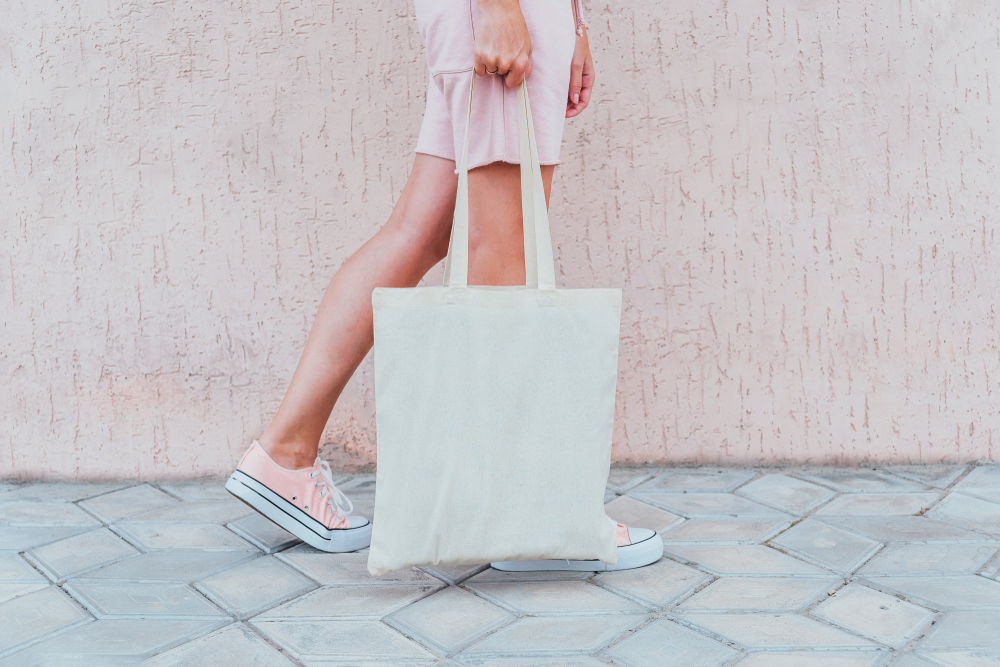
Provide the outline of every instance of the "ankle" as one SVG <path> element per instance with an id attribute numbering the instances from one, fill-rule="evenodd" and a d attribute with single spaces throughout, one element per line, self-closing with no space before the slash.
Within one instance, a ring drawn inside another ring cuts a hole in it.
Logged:
<path id="1" fill-rule="evenodd" d="M 296 470 L 310 467 L 314 464 L 317 454 L 317 450 L 306 443 L 294 440 L 281 440 L 274 438 L 265 432 L 258 438 L 258 442 L 272 460 L 280 466 L 290 470 Z"/>

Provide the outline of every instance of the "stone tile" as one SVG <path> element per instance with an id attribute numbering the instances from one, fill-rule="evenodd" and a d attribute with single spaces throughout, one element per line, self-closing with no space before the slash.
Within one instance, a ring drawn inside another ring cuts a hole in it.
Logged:
<path id="1" fill-rule="evenodd" d="M 19 556 L 14 554 L 0 555 L 0 582 L 5 583 L 33 583 L 37 582 L 48 583 L 45 578 Z"/>
<path id="2" fill-rule="evenodd" d="M 554 571 L 517 572 L 508 572 L 489 568 L 471 578 L 465 583 L 500 582 L 535 581 L 553 581 L 586 580 L 593 576 L 594 572 Z"/>
<path id="3" fill-rule="evenodd" d="M 75 580 L 65 584 L 65 589 L 84 604 L 90 612 L 99 618 L 151 617 L 184 620 L 219 620 L 226 615 L 187 585 L 170 583 L 143 583 Z"/>
<path id="4" fill-rule="evenodd" d="M 800 473 L 794 473 L 796 477 L 827 487 L 842 493 L 893 493 L 916 492 L 925 491 L 925 486 L 920 483 L 907 480 L 875 470 L 867 469 L 832 468 L 818 468 Z"/>
<path id="5" fill-rule="evenodd" d="M 964 489 L 959 491 L 959 493 L 977 498 L 996 504 L 1000 504 L 1000 489 Z"/>
<path id="6" fill-rule="evenodd" d="M 449 584 L 456 585 L 481 572 L 490 567 L 488 563 L 478 565 L 468 565 L 450 566 L 428 567 L 418 568 Z"/>
<path id="7" fill-rule="evenodd" d="M 935 617 L 935 613 L 924 608 L 857 584 L 850 584 L 811 611 L 812 615 L 820 617 L 856 633 L 897 649 L 901 648 L 920 633 Z"/>
<path id="8" fill-rule="evenodd" d="M 422 599 L 398 611 L 386 618 L 385 622 L 442 654 L 449 655 L 466 646 L 480 637 L 499 628 L 516 619 L 513 615 L 473 595 L 455 587 L 450 587 Z"/>
<path id="9" fill-rule="evenodd" d="M 228 528 L 264 552 L 270 554 L 300 542 L 296 537 L 262 515 L 255 513 L 228 524 Z"/>
<path id="10" fill-rule="evenodd" d="M 395 661 L 387 663 L 393 665 L 416 660 L 433 658 L 432 654 L 387 626 L 377 621 L 337 621 L 333 620 L 311 621 L 255 621 L 251 623 L 284 648 L 296 659 L 306 662 L 329 661 Z"/>
<path id="11" fill-rule="evenodd" d="M 23 501 L 33 502 L 64 503 L 71 503 L 107 493 L 124 488 L 129 485 L 123 484 L 58 483 L 34 483 L 23 485 L 13 490 L 0 494 L 0 503 Z"/>
<path id="12" fill-rule="evenodd" d="M 187 523 L 226 523 L 254 513 L 254 510 L 244 503 L 235 499 L 220 501 L 194 501 L 177 503 L 139 515 L 130 518 L 130 522 Z"/>
<path id="13" fill-rule="evenodd" d="M 584 614 L 639 613 L 647 611 L 646 607 L 614 594 L 585 581 L 571 581 L 549 582 L 531 582 L 479 583 L 467 582 L 466 587 L 497 604 L 520 613 L 536 616 L 549 615 L 559 615 L 564 616 Z"/>
<path id="14" fill-rule="evenodd" d="M 940 498 L 940 493 L 930 492 L 922 493 L 906 493 L 902 494 L 890 493 L 873 494 L 861 493 L 845 495 L 835 499 L 817 511 L 813 516 L 828 515 L 855 516 L 914 515 L 929 507 Z"/>
<path id="15" fill-rule="evenodd" d="M 840 586 L 843 580 L 836 578 L 789 577 L 785 578 L 771 577 L 767 578 L 755 577 L 728 577 L 719 579 L 678 606 L 675 611 L 679 613 L 690 611 L 799 611 L 821 597 L 827 597 L 827 592 Z"/>
<path id="16" fill-rule="evenodd" d="M 660 619 L 626 638 L 608 650 L 603 654 L 624 667 L 720 667 L 727 664 L 739 654 L 736 650 L 683 627 L 667 619 Z"/>
<path id="17" fill-rule="evenodd" d="M 984 568 L 980 571 L 980 575 L 996 579 L 1000 578 L 1000 552 L 993 559 L 988 562 Z"/>
<path id="18" fill-rule="evenodd" d="M 655 475 L 659 474 L 661 470 L 653 468 L 611 468 L 607 483 L 607 488 L 617 493 L 623 494 L 634 487 L 643 482 L 648 480 Z"/>
<path id="19" fill-rule="evenodd" d="M 682 617 L 683 622 L 703 628 L 710 632 L 751 649 L 784 649 L 821 648 L 827 649 L 840 648 L 860 648 L 875 647 L 870 642 L 838 629 L 820 623 L 806 617 L 790 613 L 764 614 L 692 614 Z"/>
<path id="20" fill-rule="evenodd" d="M 975 573 L 1000 549 L 998 545 L 965 544 L 934 544 L 930 545 L 918 544 L 916 545 L 894 545 L 886 547 L 858 571 L 858 575 L 898 575 L 957 574 Z"/>
<path id="21" fill-rule="evenodd" d="M 902 654 L 897 661 L 891 663 L 891 667 L 940 667 L 940 663 L 935 663 L 933 664 L 911 654 Z"/>
<path id="22" fill-rule="evenodd" d="M 357 475 L 344 482 L 337 482 L 335 477 L 335 483 L 339 489 L 353 501 L 356 499 L 374 499 L 376 490 L 376 475 Z"/>
<path id="23" fill-rule="evenodd" d="M 0 503 L 0 524 L 12 526 L 99 526 L 101 523 L 71 503 L 20 502 Z"/>
<path id="24" fill-rule="evenodd" d="M 728 575 L 755 576 L 805 576 L 828 575 L 829 571 L 792 557 L 767 546 L 758 545 L 736 546 L 681 546 L 669 545 L 667 553 L 686 562 L 695 564 L 708 571 L 721 576 Z"/>
<path id="25" fill-rule="evenodd" d="M 593 581 L 605 588 L 659 609 L 663 608 L 712 578 L 708 575 L 668 559 L 662 559 L 648 566 L 629 570 L 606 572 L 597 575 Z"/>
<path id="26" fill-rule="evenodd" d="M 255 557 L 257 553 L 246 551 L 207 552 L 194 552 L 177 551 L 143 554 L 88 572 L 81 578 L 89 580 L 117 579 L 141 582 L 191 582 Z"/>
<path id="27" fill-rule="evenodd" d="M 787 527 L 790 522 L 784 518 L 746 517 L 734 517 L 732 518 L 698 518 L 688 520 L 664 532 L 662 537 L 665 544 L 689 544 L 707 542 L 718 544 L 750 544 L 762 542 Z"/>
<path id="28" fill-rule="evenodd" d="M 1000 489 L 1000 466 L 978 466 L 971 471 L 968 475 L 955 485 L 954 490 L 969 490 L 976 489 L 981 490 Z"/>
<path id="29" fill-rule="evenodd" d="M 770 542 L 774 545 L 793 553 L 842 575 L 847 575 L 862 565 L 880 547 L 879 543 L 864 537 L 850 533 L 839 528 L 811 519 L 806 519 Z"/>
<path id="30" fill-rule="evenodd" d="M 844 517 L 825 517 L 819 517 L 822 522 L 859 534 L 876 541 L 886 543 L 897 543 L 902 542 L 932 544 L 984 542 L 990 540 L 990 536 L 951 525 L 922 516 Z"/>
<path id="31" fill-rule="evenodd" d="M 357 499 L 352 498 L 353 508 L 351 515 L 362 516 L 372 522 L 374 521 L 374 499 L 363 498 Z"/>
<path id="32" fill-rule="evenodd" d="M 973 575 L 945 575 L 930 577 L 871 577 L 864 579 L 865 583 L 878 589 L 902 594 L 913 601 L 933 609 L 944 611 L 953 610 L 1000 609 L 1000 583 L 984 577 Z"/>
<path id="33" fill-rule="evenodd" d="M 683 519 L 676 515 L 630 497 L 626 496 L 620 496 L 605 505 L 605 511 L 609 517 L 623 525 L 651 529 L 659 532 Z"/>
<path id="34" fill-rule="evenodd" d="M 101 620 L 44 641 L 5 660 L 0 661 L 0 667 L 66 667 L 136 665 L 145 658 L 202 635 L 219 627 L 220 621 L 191 621 L 128 619 L 124 620 Z M 215 665 L 219 663 L 201 663 L 198 665 Z"/>
<path id="35" fill-rule="evenodd" d="M 95 526 L 61 526 L 57 527 L 45 526 L 0 526 L 0 552 L 20 552 L 92 530 Z"/>
<path id="36" fill-rule="evenodd" d="M 0 604 L 8 601 L 43 589 L 48 587 L 48 582 L 43 582 L 25 583 L 0 583 Z"/>
<path id="37" fill-rule="evenodd" d="M 1000 648 L 1000 611 L 976 610 L 978 611 L 955 611 L 947 614 L 934 626 L 929 631 L 916 649 L 917 653 L 936 650 L 971 649 L 993 649 Z"/>
<path id="38" fill-rule="evenodd" d="M 613 491 L 609 489 L 606 489 L 604 495 L 603 500 L 604 504 L 607 504 L 619 496 Z"/>
<path id="39" fill-rule="evenodd" d="M 1000 537 L 1000 504 L 994 503 L 967 495 L 959 493 L 952 493 L 927 513 L 932 518 L 947 523 L 957 524 L 976 531 Z"/>
<path id="40" fill-rule="evenodd" d="M 882 466 L 883 470 L 900 477 L 940 489 L 945 489 L 949 486 L 968 469 L 968 465 L 961 464 L 957 465 L 942 464 L 938 465 L 912 465 Z"/>
<path id="41" fill-rule="evenodd" d="M 36 549 L 28 553 L 27 557 L 54 581 L 60 581 L 83 571 L 111 563 L 131 555 L 137 555 L 137 551 L 106 528 L 102 528 L 65 539 Z"/>
<path id="42" fill-rule="evenodd" d="M 849 652 L 815 651 L 806 651 L 781 653 L 773 652 L 760 652 L 751 654 L 744 660 L 738 663 L 736 667 L 873 667 L 884 664 L 886 653 L 879 651 L 859 651 Z"/>
<path id="43" fill-rule="evenodd" d="M 257 634 L 241 623 L 235 623 L 227 626 L 209 635 L 189 642 L 151 658 L 142 663 L 143 667 L 239 667 L 252 665 L 256 667 L 293 667 L 293 663 L 272 647 Z"/>
<path id="44" fill-rule="evenodd" d="M 333 618 L 342 618 L 346 620 L 377 620 L 420 599 L 443 586 L 439 583 L 433 585 L 411 586 L 343 586 L 325 587 L 274 608 L 258 616 L 258 620 L 284 619 L 305 620 L 321 620 Z"/>
<path id="45" fill-rule="evenodd" d="M 143 523 L 123 522 L 112 526 L 120 535 L 134 544 L 147 551 L 174 550 L 244 550 L 257 551 L 253 546 L 222 526 L 215 524 Z"/>
<path id="46" fill-rule="evenodd" d="M 641 495 L 642 501 L 690 518 L 705 517 L 752 516 L 770 516 L 787 517 L 782 512 L 730 493 L 672 493 L 646 492 Z"/>
<path id="47" fill-rule="evenodd" d="M 756 472 L 741 470 L 732 470 L 704 467 L 696 469 L 668 469 L 652 479 L 634 488 L 630 493 L 663 492 L 729 492 L 753 478 Z"/>
<path id="48" fill-rule="evenodd" d="M 466 657 L 487 656 L 533 656 L 583 654 L 591 654 L 600 650 L 617 638 L 646 621 L 647 616 L 618 614 L 601 616 L 553 617 L 529 617 L 521 618 L 459 653 L 459 659 L 464 661 Z"/>
<path id="49" fill-rule="evenodd" d="M 942 665 L 946 667 L 995 667 L 1000 665 L 1000 648 L 941 651 L 929 651 L 923 654 L 928 658 L 933 660 L 935 667 Z"/>
<path id="50" fill-rule="evenodd" d="M 315 584 L 288 566 L 271 557 L 261 557 L 200 580 L 196 585 L 197 589 L 236 618 L 247 618 L 287 600 L 317 588 Z"/>
<path id="51" fill-rule="evenodd" d="M 0 655 L 38 639 L 52 632 L 69 627 L 89 620 L 89 616 L 74 602 L 57 588 L 49 587 L 36 592 L 13 599 L 0 605 L 0 626 L 3 630 L 0 634 Z"/>
<path id="52" fill-rule="evenodd" d="M 607 667 L 607 663 L 603 662 L 591 657 L 585 656 L 550 657 L 532 657 L 521 656 L 513 658 L 466 658 L 462 664 L 477 667 Z M 439 663 L 438 667 L 450 667 L 458 664 L 451 662 Z"/>
<path id="53" fill-rule="evenodd" d="M 329 586 L 346 585 L 431 585 L 440 583 L 436 578 L 416 568 L 399 571 L 377 577 L 373 577 L 367 570 L 367 553 L 347 553 L 343 554 L 299 552 L 286 551 L 275 556 L 296 568 L 321 584 Z"/>
<path id="54" fill-rule="evenodd" d="M 234 499 L 233 495 L 224 489 L 226 478 L 209 478 L 209 479 L 181 482 L 159 484 L 160 488 L 184 501 L 226 501 Z"/>
<path id="55" fill-rule="evenodd" d="M 816 507 L 835 495 L 833 491 L 809 482 L 781 474 L 768 474 L 739 488 L 736 493 L 762 504 L 772 507 L 798 517 Z"/>
<path id="56" fill-rule="evenodd" d="M 146 484 L 137 486 L 106 494 L 81 502 L 80 505 L 106 522 L 111 523 L 134 515 L 143 513 L 178 502 L 175 498 Z"/>

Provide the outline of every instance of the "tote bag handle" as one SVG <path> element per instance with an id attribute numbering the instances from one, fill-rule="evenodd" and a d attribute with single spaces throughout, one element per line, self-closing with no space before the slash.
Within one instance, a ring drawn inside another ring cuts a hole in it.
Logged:
<path id="1" fill-rule="evenodd" d="M 526 288 L 555 289 L 554 264 L 546 203 L 526 83 L 522 81 L 518 88 L 521 190 L 525 259 Z M 455 210 L 448 254 L 445 268 L 444 287 L 467 287 L 468 281 L 469 232 L 468 171 L 469 136 L 471 131 L 472 98 L 476 74 L 472 71 L 466 129 L 461 159 Z"/>

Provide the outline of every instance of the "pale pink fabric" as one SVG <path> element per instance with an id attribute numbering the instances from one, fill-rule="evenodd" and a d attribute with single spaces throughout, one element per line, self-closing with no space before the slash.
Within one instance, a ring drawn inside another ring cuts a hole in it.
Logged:
<path id="1" fill-rule="evenodd" d="M 616 546 L 626 546 L 631 544 L 630 536 L 627 527 L 619 523 L 616 526 Z"/>
<path id="2" fill-rule="evenodd" d="M 478 17 L 478 2 L 474 0 L 415 0 L 417 20 L 426 47 L 430 76 L 425 115 L 415 151 L 454 160 L 459 156 L 464 138 L 470 76 L 474 63 L 474 32 Z M 571 62 L 575 45 L 577 23 L 573 15 L 573 5 L 567 0 L 520 0 L 532 45 L 532 72 L 527 82 L 540 163 L 544 165 L 558 164 L 568 95 Z M 477 78 L 473 103 L 473 115 L 469 154 L 469 169 L 498 161 L 519 163 L 517 91 L 506 87 L 502 78 L 488 75 Z"/>

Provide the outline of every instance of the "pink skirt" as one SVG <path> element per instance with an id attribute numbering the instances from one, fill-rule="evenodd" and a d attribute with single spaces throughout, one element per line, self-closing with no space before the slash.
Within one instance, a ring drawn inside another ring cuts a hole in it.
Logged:
<path id="1" fill-rule="evenodd" d="M 474 32 L 478 19 L 478 2 L 474 0 L 415 0 L 417 21 L 426 47 L 430 76 L 426 109 L 415 152 L 456 160 L 464 139 L 470 77 L 474 64 Z M 567 103 L 571 62 L 575 47 L 576 25 L 570 0 L 520 0 L 532 45 L 532 71 L 527 82 L 540 163 L 544 165 L 558 164 Z M 469 169 L 498 161 L 519 164 L 517 90 L 505 87 L 502 77 L 485 75 L 477 78 L 473 102 L 469 157 Z"/>

